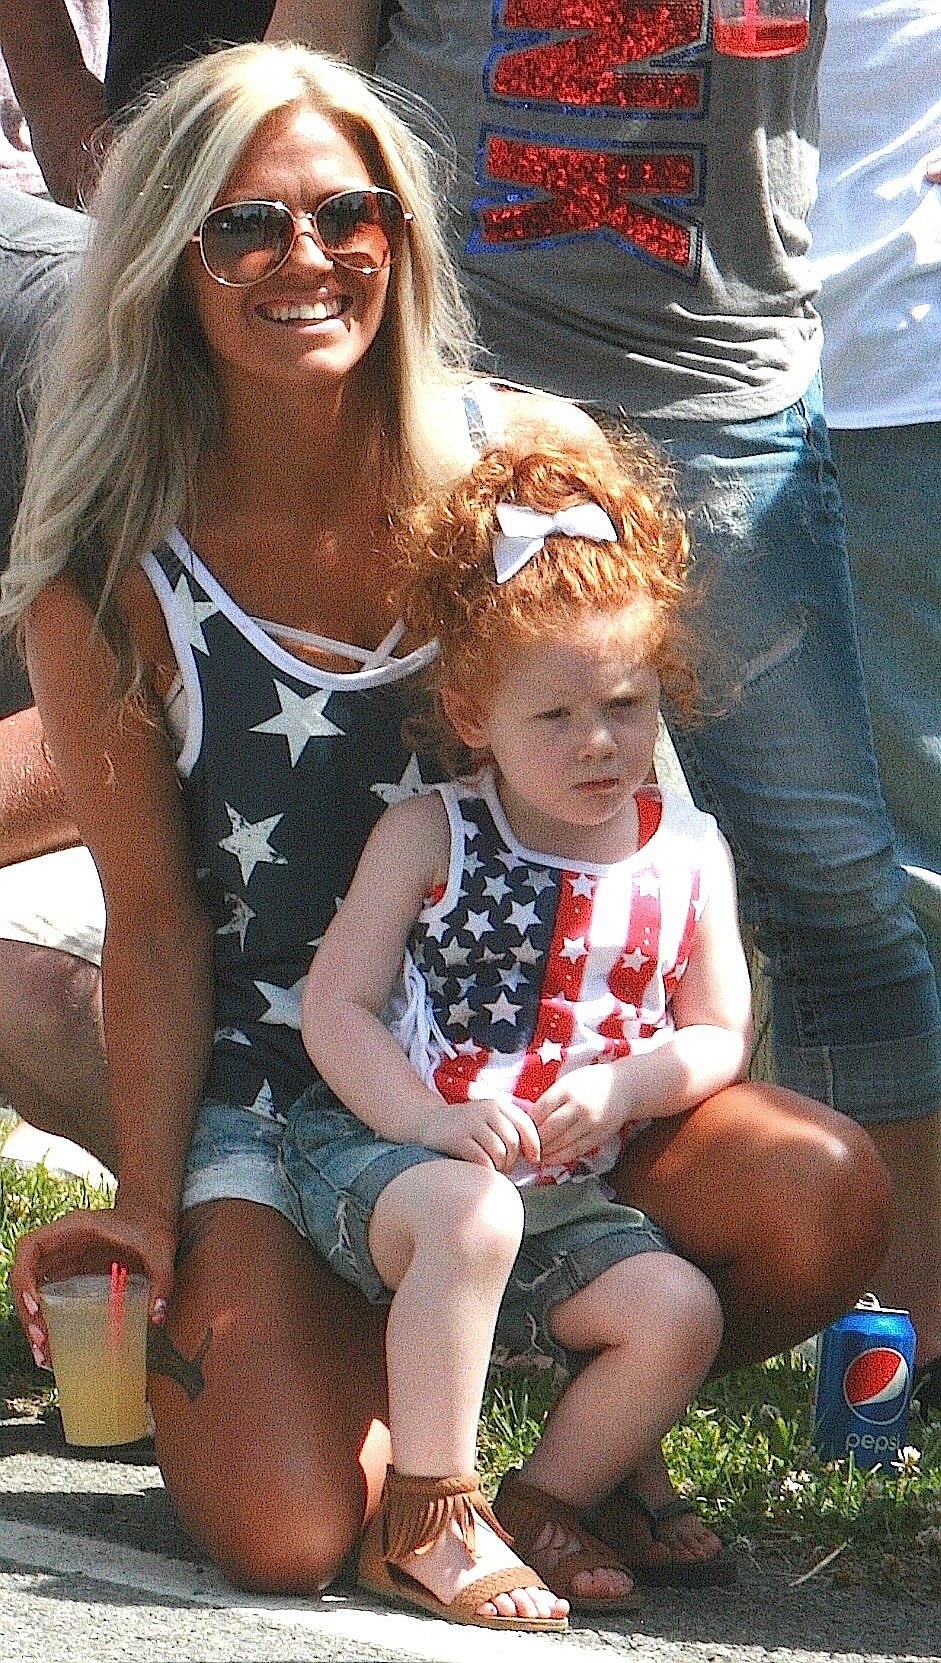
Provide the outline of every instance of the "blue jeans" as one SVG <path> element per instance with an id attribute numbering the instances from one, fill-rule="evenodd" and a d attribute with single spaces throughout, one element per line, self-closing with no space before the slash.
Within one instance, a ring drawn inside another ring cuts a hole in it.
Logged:
<path id="1" fill-rule="evenodd" d="M 695 729 L 667 717 L 694 799 L 715 813 L 733 848 L 740 876 L 742 908 L 772 977 L 772 1026 L 776 1072 L 781 1082 L 868 1123 L 915 1117 L 941 1105 L 941 1025 L 937 989 L 923 938 L 907 901 L 907 882 L 881 793 L 856 632 L 843 514 L 817 382 L 797 404 L 772 417 L 732 424 L 643 420 L 646 431 L 676 461 L 679 492 L 689 509 L 701 608 L 695 615 L 730 680 L 724 713 Z"/>
<path id="2" fill-rule="evenodd" d="M 6 566 L 11 531 L 19 502 L 26 451 L 25 415 L 31 410 L 30 379 L 36 367 L 37 340 L 54 315 L 86 241 L 88 216 L 11 188 L 0 185 L 0 566 Z M 32 702 L 28 681 L 10 650 L 0 654 L 0 716 L 20 709 Z"/>
<path id="3" fill-rule="evenodd" d="M 831 441 L 844 504 L 862 658 L 885 797 L 909 879 L 911 904 L 927 940 L 936 975 L 941 980 L 941 512 L 941 426 L 940 422 L 878 429 L 831 431 Z"/>
<path id="4" fill-rule="evenodd" d="M 236 1105 L 209 1101 L 200 1106 L 187 1150 L 181 1197 L 181 1212 L 200 1204 L 225 1199 L 243 1199 L 272 1207 L 294 1222 L 291 1206 L 280 1173 L 279 1161 L 284 1125 L 262 1114 Z"/>

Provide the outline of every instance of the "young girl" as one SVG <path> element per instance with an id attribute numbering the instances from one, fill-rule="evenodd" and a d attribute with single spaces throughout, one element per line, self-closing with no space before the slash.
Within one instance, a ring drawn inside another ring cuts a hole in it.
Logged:
<path id="1" fill-rule="evenodd" d="M 750 995 L 729 852 L 711 817 L 650 784 L 661 685 L 687 707 L 695 690 L 680 617 L 687 553 L 685 528 L 654 458 L 636 445 L 488 452 L 463 483 L 412 516 L 394 599 L 411 635 L 439 640 L 433 687 L 448 730 L 481 761 L 476 773 L 391 805 L 371 835 L 348 893 L 319 946 L 303 992 L 303 1039 L 323 1078 L 291 1113 L 282 1159 L 301 1229 L 373 1301 L 391 1301 L 385 1341 L 393 1464 L 359 1563 L 362 1583 L 463 1621 L 482 1621 L 490 1564 L 507 1562 L 473 1471 L 478 1413 L 494 1335 L 513 1353 L 548 1353 L 572 1375 L 532 1456 L 502 1483 L 493 1510 L 529 1564 L 575 1607 L 610 1610 L 632 1604 L 630 1575 L 583 1525 L 581 1516 L 622 1481 L 654 1510 L 671 1493 L 659 1442 L 703 1381 L 721 1341 L 721 1311 L 712 1284 L 638 1210 L 613 1203 L 604 1182 L 624 1142 L 653 1117 L 678 1115 L 740 1076 L 749 1054 Z"/>

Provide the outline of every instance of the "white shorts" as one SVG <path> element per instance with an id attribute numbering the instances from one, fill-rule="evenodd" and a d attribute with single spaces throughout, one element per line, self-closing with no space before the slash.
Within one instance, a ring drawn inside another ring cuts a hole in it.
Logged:
<path id="1" fill-rule="evenodd" d="M 0 938 L 20 940 L 64 950 L 100 964 L 105 920 L 104 901 L 95 865 L 87 849 L 78 846 L 0 868 Z"/>

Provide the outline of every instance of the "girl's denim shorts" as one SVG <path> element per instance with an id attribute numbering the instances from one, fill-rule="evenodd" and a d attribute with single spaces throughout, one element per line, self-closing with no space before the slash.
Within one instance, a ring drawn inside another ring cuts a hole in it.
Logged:
<path id="1" fill-rule="evenodd" d="M 437 1151 L 416 1143 L 391 1143 L 378 1136 L 343 1108 L 325 1085 L 318 1081 L 291 1107 L 281 1149 L 281 1165 L 293 1222 L 338 1273 L 356 1286 L 372 1303 L 388 1303 L 393 1295 L 380 1278 L 368 1251 L 368 1231 L 376 1199 L 393 1177 L 422 1161 L 446 1159 Z M 524 1238 L 508 1283 L 497 1322 L 495 1360 L 541 1363 L 551 1360 L 570 1374 L 581 1362 L 556 1343 L 548 1327 L 552 1308 L 618 1262 L 647 1251 L 672 1252 L 668 1239 L 641 1211 L 609 1200 L 599 1181 L 594 1179 L 522 1191 L 525 1215 Z"/>

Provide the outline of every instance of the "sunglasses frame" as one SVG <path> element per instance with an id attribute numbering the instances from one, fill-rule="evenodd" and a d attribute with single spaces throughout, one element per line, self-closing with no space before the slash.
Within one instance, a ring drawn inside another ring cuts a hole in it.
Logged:
<path id="1" fill-rule="evenodd" d="M 347 196 L 371 196 L 375 198 L 390 198 L 396 203 L 401 216 L 401 238 L 395 246 L 386 231 L 390 266 L 400 249 L 413 215 L 407 210 L 396 192 L 382 186 L 362 186 L 334 192 L 313 209 L 297 213 L 283 202 L 271 199 L 248 199 L 218 204 L 207 212 L 189 240 L 198 246 L 201 262 L 208 275 L 222 287 L 248 288 L 266 280 L 280 270 L 289 259 L 301 235 L 312 235 L 320 251 L 331 263 L 364 276 L 376 275 L 386 265 L 360 264 L 332 251 L 323 243 L 316 221 L 324 208 Z M 264 274 L 243 281 L 222 276 L 214 271 L 207 258 L 203 238 L 207 223 L 216 215 L 233 208 L 271 208 L 288 217 L 292 225 L 293 235 L 284 253 Z"/>

